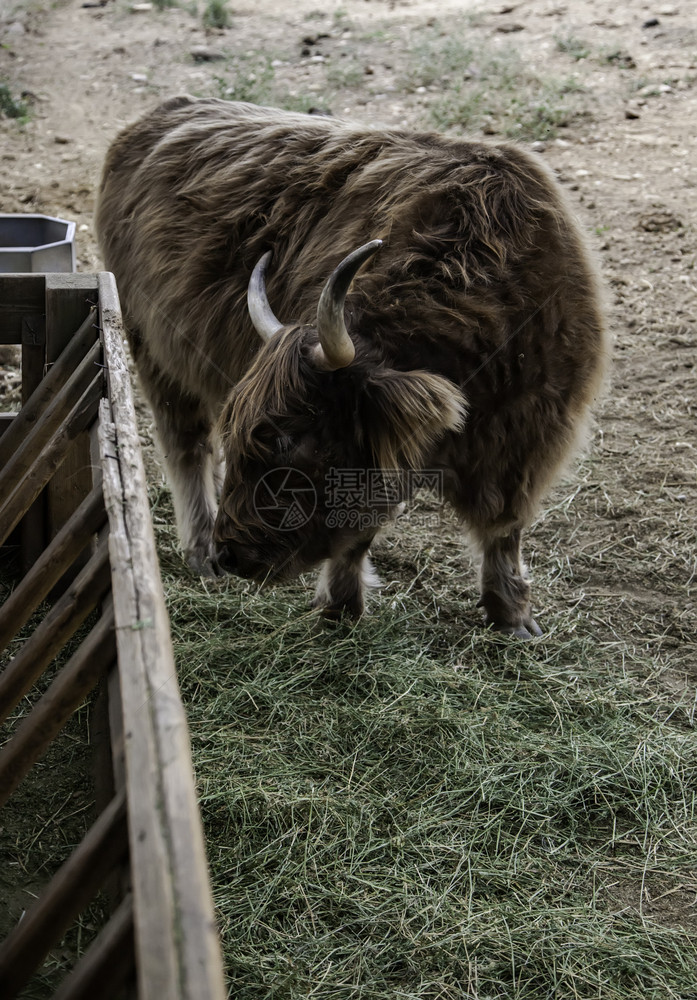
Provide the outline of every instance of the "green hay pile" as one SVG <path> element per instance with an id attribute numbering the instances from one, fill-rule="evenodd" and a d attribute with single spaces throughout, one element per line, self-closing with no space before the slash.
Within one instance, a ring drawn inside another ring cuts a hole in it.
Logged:
<path id="1" fill-rule="evenodd" d="M 691 707 L 681 693 L 669 696 L 661 680 L 668 666 L 644 644 L 597 637 L 576 607 L 546 617 L 547 637 L 529 644 L 504 641 L 474 625 L 474 577 L 456 579 L 453 540 L 446 531 L 431 551 L 419 553 L 408 524 L 400 545 L 417 564 L 417 579 L 392 580 L 358 626 L 325 627 L 306 609 L 309 595 L 301 586 L 263 593 L 236 580 L 207 586 L 185 575 L 175 554 L 166 500 L 160 497 L 160 538 L 182 688 L 190 723 L 215 893 L 233 995 L 240 998 L 599 998 L 697 998 L 695 801 L 697 754 Z M 390 538 L 375 551 L 382 572 L 396 558 Z"/>

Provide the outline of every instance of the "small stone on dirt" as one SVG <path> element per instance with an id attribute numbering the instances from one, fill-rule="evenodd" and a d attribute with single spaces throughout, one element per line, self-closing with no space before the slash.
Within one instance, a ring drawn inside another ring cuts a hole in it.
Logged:
<path id="1" fill-rule="evenodd" d="M 682 221 L 668 211 L 658 209 L 640 216 L 637 223 L 637 227 L 647 232 L 665 232 L 674 231 L 680 229 L 683 225 Z"/>
<path id="2" fill-rule="evenodd" d="M 672 93 L 673 89 L 670 85 L 664 84 L 656 85 L 654 84 L 650 84 L 643 87 L 637 92 L 640 97 L 654 97 L 658 95 Z"/>
<path id="3" fill-rule="evenodd" d="M 608 62 L 625 69 L 636 69 L 636 63 L 633 57 L 628 53 L 621 51 L 616 51 L 607 57 Z"/>
<path id="4" fill-rule="evenodd" d="M 660 22 L 658 18 L 652 17 L 647 20 L 642 24 L 642 28 L 646 29 L 659 26 Z"/>
<path id="5" fill-rule="evenodd" d="M 219 61 L 225 59 L 224 53 L 216 49 L 203 46 L 195 46 L 190 51 L 191 56 L 195 62 L 202 62 Z"/>

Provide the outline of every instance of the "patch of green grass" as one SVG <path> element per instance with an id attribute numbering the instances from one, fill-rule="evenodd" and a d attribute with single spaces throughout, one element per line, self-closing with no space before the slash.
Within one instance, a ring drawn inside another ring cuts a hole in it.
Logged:
<path id="1" fill-rule="evenodd" d="M 528 141 L 549 139 L 556 136 L 559 129 L 569 125 L 573 116 L 568 103 L 563 98 L 563 91 L 548 83 L 542 87 L 537 96 L 530 100 L 513 102 L 511 112 L 514 120 L 505 126 L 505 134 L 510 137 Z"/>
<path id="2" fill-rule="evenodd" d="M 475 60 L 476 49 L 469 44 L 458 32 L 437 24 L 419 34 L 418 39 L 410 51 L 408 61 L 401 76 L 401 85 L 410 93 L 420 87 L 439 86 L 452 82 L 456 85 Z"/>
<path id="3" fill-rule="evenodd" d="M 591 50 L 588 44 L 585 40 L 572 36 L 556 38 L 556 45 L 557 51 L 567 54 L 576 61 L 578 61 L 586 58 L 591 54 Z"/>
<path id="4" fill-rule="evenodd" d="M 291 94 L 276 80 L 275 68 L 272 64 L 272 56 L 257 54 L 251 55 L 242 55 L 234 57 L 228 64 L 226 75 L 217 74 L 213 78 L 216 96 L 228 101 L 243 101 L 260 105 L 278 107 L 288 110 L 307 112 L 318 100 L 317 95 Z"/>
<path id="5" fill-rule="evenodd" d="M 203 15 L 203 22 L 206 27 L 214 29 L 224 29 L 230 27 L 231 21 L 230 14 L 227 5 L 227 0 L 207 0 Z"/>
<path id="6" fill-rule="evenodd" d="M 444 26 L 437 23 L 421 33 L 400 79 L 402 87 L 410 93 L 425 88 L 431 92 L 426 112 L 429 123 L 439 129 L 464 128 L 502 134 L 527 141 L 552 137 L 574 117 L 577 111 L 572 95 L 580 93 L 584 88 L 574 77 L 562 80 L 542 79 L 531 72 L 516 49 L 472 44 L 470 32 L 459 22 L 455 25 Z"/>
<path id="7" fill-rule="evenodd" d="M 429 115 L 437 128 L 446 129 L 457 127 L 476 129 L 485 126 L 488 131 L 527 141 L 554 138 L 560 128 L 568 126 L 578 113 L 568 96 L 578 91 L 566 82 L 540 81 L 527 81 L 519 87 L 514 85 L 510 65 L 506 62 L 499 71 L 497 62 L 493 61 L 487 67 L 479 83 L 464 82 L 451 88 L 429 106 Z"/>
<path id="8" fill-rule="evenodd" d="M 346 56 L 333 59 L 326 64 L 326 78 L 329 85 L 335 89 L 352 89 L 361 85 L 365 79 L 364 63 L 354 54 L 347 54 Z"/>
<path id="9" fill-rule="evenodd" d="M 29 119 L 30 111 L 28 104 L 20 99 L 14 97 L 8 85 L 4 83 L 0 83 L 0 113 L 6 117 L 18 120 L 20 123 L 25 122 Z"/>
<path id="10" fill-rule="evenodd" d="M 383 43 L 391 41 L 394 37 L 393 33 L 384 28 L 370 28 L 361 30 L 358 39 L 361 42 L 370 43 L 372 42 Z"/>
<path id="11" fill-rule="evenodd" d="M 564 78 L 555 83 L 554 86 L 560 95 L 577 94 L 585 93 L 586 89 L 583 83 L 577 77 L 572 75 Z"/>
<path id="12" fill-rule="evenodd" d="M 183 694 L 188 712 L 215 894 L 231 988 L 244 1000 L 273 996 L 288 998 L 456 998 L 620 1000 L 635 996 L 688 1000 L 697 980 L 694 914 L 675 919 L 647 900 L 697 890 L 697 748 L 689 706 L 666 694 L 656 677 L 671 665 L 656 656 L 649 633 L 642 642 L 601 638 L 576 606 L 546 615 L 547 636 L 526 644 L 503 640 L 477 626 L 475 578 L 463 583 L 461 557 L 416 529 L 401 540 L 410 574 L 395 572 L 399 543 L 389 538 L 375 549 L 375 563 L 389 582 L 360 623 L 326 627 L 308 609 L 311 581 L 266 592 L 234 579 L 209 584 L 186 573 L 174 551 L 168 500 L 158 493 L 155 513 Z M 568 497 L 549 516 L 564 520 Z"/>
<path id="13" fill-rule="evenodd" d="M 232 60 L 229 66 L 229 71 L 226 76 L 216 75 L 214 79 L 218 92 L 218 96 L 226 100 L 241 101 L 263 105 L 272 103 L 274 72 L 269 60 L 262 56 L 256 57 L 242 57 Z"/>

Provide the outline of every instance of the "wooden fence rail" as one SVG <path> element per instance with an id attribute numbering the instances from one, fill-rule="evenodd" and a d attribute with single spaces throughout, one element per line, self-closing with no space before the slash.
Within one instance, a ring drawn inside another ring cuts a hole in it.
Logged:
<path id="1" fill-rule="evenodd" d="M 101 793 L 95 790 L 95 819 L 82 841 L 63 862 L 31 908 L 0 945 L 0 996 L 9 1000 L 25 988 L 69 926 L 100 892 L 110 900 L 112 912 L 96 937 L 54 993 L 56 1000 L 133 997 L 139 1000 L 221 1000 L 226 994 L 194 783 L 187 726 L 179 692 L 149 510 L 116 289 L 111 274 L 92 275 L 0 275 L 0 343 L 23 343 L 24 404 L 18 415 L 3 420 L 0 441 L 0 544 L 11 538 L 20 545 L 23 574 L 0 610 L 0 653 L 11 654 L 0 674 L 0 722 L 20 714 L 0 752 L 0 806 L 7 802 L 74 713 L 91 697 L 110 733 Z M 32 690 L 41 681 L 42 695 Z"/>

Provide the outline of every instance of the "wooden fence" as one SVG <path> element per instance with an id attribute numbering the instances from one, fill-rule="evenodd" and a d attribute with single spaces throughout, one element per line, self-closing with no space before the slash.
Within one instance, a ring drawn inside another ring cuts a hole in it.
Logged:
<path id="1" fill-rule="evenodd" d="M 160 1000 L 220 1000 L 225 996 L 221 958 L 193 778 L 188 731 L 179 693 L 150 515 L 115 286 L 111 274 L 102 274 L 0 275 L 0 344 L 22 344 L 23 406 L 18 415 L 0 420 L 0 546 L 11 536 L 19 544 L 22 577 L 0 610 L 0 652 L 12 644 L 13 656 L 0 674 L 0 722 L 8 718 L 79 629 L 88 633 L 15 728 L 0 752 L 0 807 L 5 803 L 68 720 L 93 691 L 93 710 L 100 710 L 109 734 L 97 786 L 94 823 L 25 915 L 0 946 L 0 997 L 17 997 L 66 930 L 100 890 L 111 900 L 111 917 L 53 995 L 61 1000 L 125 997 Z M 20 645 L 17 636 L 41 606 L 46 615 Z"/>

